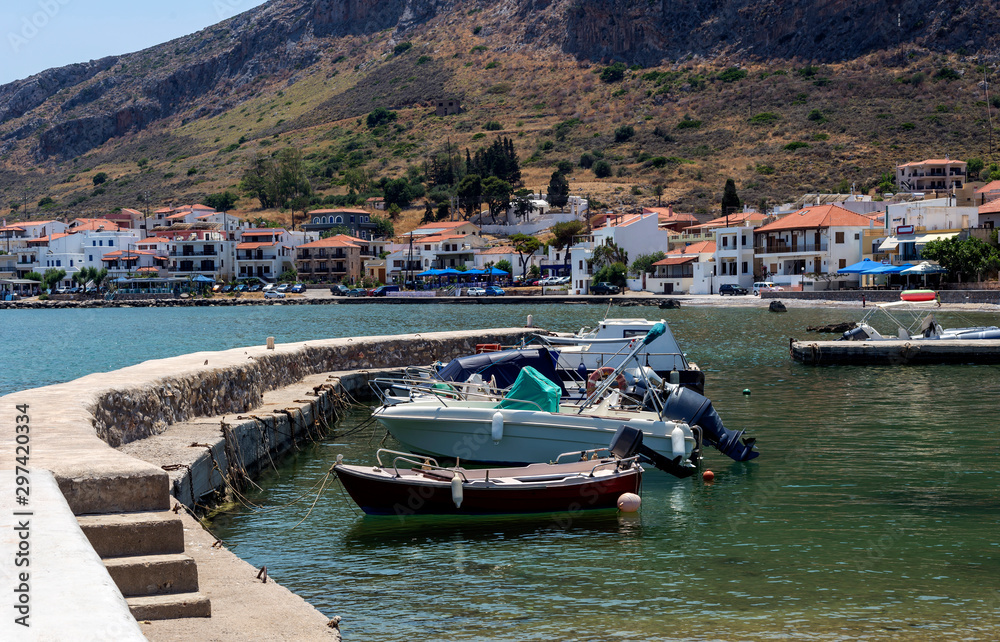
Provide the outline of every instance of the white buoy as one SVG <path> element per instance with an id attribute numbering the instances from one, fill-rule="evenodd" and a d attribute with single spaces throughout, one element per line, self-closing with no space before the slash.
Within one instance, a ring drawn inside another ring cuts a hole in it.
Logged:
<path id="1" fill-rule="evenodd" d="M 526 327 L 528 328 L 532 328 L 533 326 L 533 315 L 529 314 L 527 316 L 526 323 Z"/>
<path id="2" fill-rule="evenodd" d="M 617 499 L 617 506 L 619 510 L 625 513 L 633 513 L 639 510 L 641 503 L 641 499 L 639 495 L 632 493 L 624 493 Z"/>
<path id="3" fill-rule="evenodd" d="M 673 453 L 673 457 L 680 457 L 683 459 L 686 453 L 685 444 L 684 433 L 680 426 L 675 426 L 671 432 L 671 444 Z"/>
<path id="4" fill-rule="evenodd" d="M 503 437 L 504 421 L 503 415 L 500 411 L 496 411 L 492 417 L 491 427 L 492 437 L 494 444 L 498 444 Z"/>
<path id="5" fill-rule="evenodd" d="M 461 477 L 459 473 L 455 473 L 451 482 L 452 496 L 456 508 L 460 508 L 464 498 L 463 486 Z"/>

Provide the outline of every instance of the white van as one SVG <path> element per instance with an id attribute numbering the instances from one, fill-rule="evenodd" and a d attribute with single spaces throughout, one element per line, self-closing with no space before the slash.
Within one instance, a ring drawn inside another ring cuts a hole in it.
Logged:
<path id="1" fill-rule="evenodd" d="M 772 282 L 754 282 L 752 288 L 752 293 L 759 296 L 760 291 L 783 291 L 783 287 L 777 286 Z"/>

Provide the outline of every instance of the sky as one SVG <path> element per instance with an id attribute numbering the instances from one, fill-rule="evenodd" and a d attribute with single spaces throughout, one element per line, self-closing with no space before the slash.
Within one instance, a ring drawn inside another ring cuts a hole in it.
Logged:
<path id="1" fill-rule="evenodd" d="M 133 52 L 192 33 L 261 4 L 264 0 L 136 0 L 128 2 L 120 0 L 0 0 L 0 85 L 29 76 L 49 68 L 97 59 L 106 56 Z"/>

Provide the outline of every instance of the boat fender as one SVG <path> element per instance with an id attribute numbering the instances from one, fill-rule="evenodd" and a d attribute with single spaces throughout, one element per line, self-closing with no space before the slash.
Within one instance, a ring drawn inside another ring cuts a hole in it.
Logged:
<path id="1" fill-rule="evenodd" d="M 671 445 L 674 458 L 679 457 L 684 458 L 686 454 L 685 449 L 685 444 L 684 433 L 680 426 L 675 425 L 671 432 Z"/>
<path id="2" fill-rule="evenodd" d="M 460 474 L 456 472 L 451 481 L 452 498 L 456 508 L 460 509 L 464 498 L 464 495 L 462 481 Z"/>
<path id="3" fill-rule="evenodd" d="M 497 444 L 503 439 L 504 421 L 503 415 L 500 411 L 496 411 L 492 417 L 491 427 L 492 437 L 494 444 Z"/>
<path id="4" fill-rule="evenodd" d="M 633 513 L 638 511 L 641 505 L 641 499 L 639 495 L 632 493 L 624 493 L 617 499 L 617 505 L 620 511 L 627 513 Z"/>
<path id="5" fill-rule="evenodd" d="M 604 366 L 592 372 L 587 381 L 586 392 L 588 395 L 594 392 L 599 382 L 610 375 L 614 374 L 615 369 L 609 366 Z M 625 378 L 620 372 L 616 378 L 616 385 L 619 390 L 624 390 L 627 385 Z"/>
<path id="6" fill-rule="evenodd" d="M 669 373 L 669 383 L 676 385 L 679 385 L 680 379 L 679 373 L 676 369 L 672 369 Z"/>

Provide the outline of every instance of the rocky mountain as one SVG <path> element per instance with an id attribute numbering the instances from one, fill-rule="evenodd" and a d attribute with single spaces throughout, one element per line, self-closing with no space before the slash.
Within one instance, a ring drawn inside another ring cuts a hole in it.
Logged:
<path id="1" fill-rule="evenodd" d="M 246 109 L 247 102 L 311 78 L 322 78 L 324 95 L 308 111 L 263 130 L 247 128 L 255 137 L 366 114 L 380 98 L 396 109 L 419 105 L 436 97 L 490 91 L 503 94 L 502 82 L 482 91 L 461 69 L 470 65 L 462 48 L 475 36 L 470 53 L 482 52 L 499 66 L 505 59 L 550 60 L 552 70 L 571 63 L 584 70 L 617 61 L 646 68 L 676 68 L 687 63 L 754 66 L 841 65 L 886 51 L 881 61 L 905 64 L 915 50 L 926 60 L 936 55 L 964 56 L 985 65 L 996 61 L 1000 35 L 982 25 L 1000 24 L 1000 5 L 982 0 L 885 0 L 869 2 L 858 0 L 733 0 L 498 0 L 275 0 L 196 33 L 139 52 L 50 70 L 0 87 L 0 172 L 9 178 L 33 166 L 48 167 L 104 148 L 112 140 L 130 141 L 139 131 L 155 130 L 170 140 L 175 127 Z M 384 89 L 404 77 L 399 45 L 413 46 L 427 61 L 415 80 Z M 663 104 L 663 96 L 649 91 L 650 104 Z M 525 99 L 513 82 L 511 99 Z"/>

